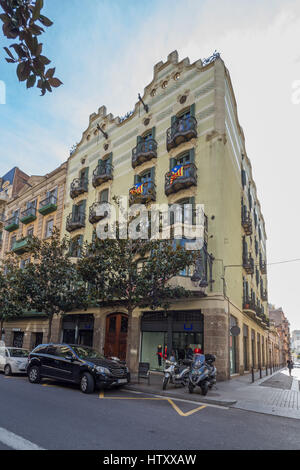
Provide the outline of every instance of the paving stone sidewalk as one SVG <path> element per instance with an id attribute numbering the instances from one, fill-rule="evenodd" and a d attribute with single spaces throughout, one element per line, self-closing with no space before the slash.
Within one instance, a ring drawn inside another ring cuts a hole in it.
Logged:
<path id="1" fill-rule="evenodd" d="M 290 378 L 287 369 L 283 369 L 269 376 L 265 376 L 259 380 L 257 372 L 255 376 L 256 382 L 252 383 L 250 374 L 233 378 L 231 380 L 217 383 L 217 387 L 208 392 L 208 396 L 204 397 L 200 394 L 200 390 L 196 390 L 192 395 L 188 392 L 187 388 L 177 387 L 170 385 L 166 391 L 162 390 L 163 373 L 157 373 L 151 374 L 150 385 L 143 381 L 139 384 L 134 376 L 132 383 L 126 388 L 142 393 L 149 393 L 168 397 L 224 406 L 232 407 L 245 410 L 293 418 L 300 419 L 300 400 L 299 383 L 296 377 Z"/>

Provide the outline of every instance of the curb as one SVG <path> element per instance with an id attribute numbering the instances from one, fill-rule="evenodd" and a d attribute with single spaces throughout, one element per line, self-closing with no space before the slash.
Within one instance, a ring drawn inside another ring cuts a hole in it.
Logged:
<path id="1" fill-rule="evenodd" d="M 140 387 L 133 385 L 125 385 L 124 389 L 135 391 L 142 393 L 146 393 L 153 394 L 164 397 L 169 397 L 175 399 L 183 399 L 189 401 L 199 401 L 199 403 L 216 405 L 228 407 L 237 403 L 237 400 L 223 399 L 217 399 L 201 397 L 199 400 L 199 395 L 192 394 L 180 395 L 176 394 L 169 390 L 165 392 L 160 390 L 155 390 L 154 388 L 150 388 L 146 390 L 140 388 Z"/>

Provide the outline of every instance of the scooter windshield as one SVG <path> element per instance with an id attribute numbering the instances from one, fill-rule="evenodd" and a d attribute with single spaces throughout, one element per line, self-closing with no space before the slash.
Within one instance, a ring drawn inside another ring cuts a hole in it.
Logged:
<path id="1" fill-rule="evenodd" d="M 193 367 L 198 368 L 202 366 L 205 361 L 205 355 L 203 354 L 194 354 Z"/>

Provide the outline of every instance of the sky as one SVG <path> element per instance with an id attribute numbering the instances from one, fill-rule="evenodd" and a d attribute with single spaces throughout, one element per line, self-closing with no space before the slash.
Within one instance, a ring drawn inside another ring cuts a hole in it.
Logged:
<path id="1" fill-rule="evenodd" d="M 168 54 L 177 48 L 180 60 L 188 56 L 192 62 L 211 55 L 215 49 L 220 52 L 230 73 L 237 101 L 239 120 L 245 134 L 247 155 L 250 159 L 266 225 L 267 238 L 269 302 L 283 308 L 291 324 L 291 329 L 300 329 L 299 299 L 300 261 L 281 264 L 269 264 L 285 260 L 300 259 L 299 236 L 300 232 L 299 203 L 300 158 L 298 141 L 300 134 L 300 69 L 300 0 L 187 0 L 183 2 L 178 0 L 44 0 L 44 14 L 55 23 L 42 37 L 43 53 L 52 60 L 51 66 L 56 66 L 56 75 L 65 85 L 40 98 L 38 89 L 27 90 L 23 83 L 18 83 L 14 65 L 5 63 L 3 47 L 9 42 L 0 36 L 0 80 L 6 84 L 6 104 L 0 104 L 0 176 L 16 165 L 29 174 L 46 174 L 68 158 L 70 148 L 81 139 L 82 132 L 88 127 L 89 115 L 103 105 L 115 116 L 122 116 L 132 109 L 137 100 L 137 96 L 153 78 L 153 65 L 161 60 L 166 61 Z"/>

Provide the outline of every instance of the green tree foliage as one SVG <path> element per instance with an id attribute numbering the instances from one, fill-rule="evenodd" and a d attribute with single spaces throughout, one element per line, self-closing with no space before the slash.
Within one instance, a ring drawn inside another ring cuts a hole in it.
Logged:
<path id="1" fill-rule="evenodd" d="M 43 44 L 38 41 L 38 36 L 45 32 L 43 27 L 49 27 L 53 24 L 50 19 L 41 14 L 43 6 L 43 0 L 0 0 L 0 5 L 3 11 L 0 18 L 3 23 L 2 29 L 4 35 L 9 39 L 18 39 L 18 42 L 11 44 L 9 48 L 5 47 L 4 48 L 8 56 L 5 60 L 9 63 L 18 64 L 16 71 L 19 81 L 26 81 L 27 88 L 33 87 L 37 83 L 37 88 L 41 89 L 42 97 L 47 91 L 52 93 L 52 88 L 58 88 L 62 83 L 58 78 L 54 77 L 55 68 L 46 68 L 51 62 L 46 56 L 42 55 Z M 13 55 L 12 48 L 16 55 Z"/>
<path id="2" fill-rule="evenodd" d="M 162 308 L 167 309 L 172 299 L 178 299 L 190 295 L 189 291 L 180 286 L 170 284 L 170 282 L 180 271 L 194 263 L 195 259 L 195 253 L 174 245 L 171 241 L 156 241 L 121 239 L 96 240 L 91 244 L 86 246 L 85 254 L 78 262 L 78 270 L 83 279 L 89 283 L 90 297 L 99 305 L 113 304 L 122 305 L 128 312 L 128 331 L 131 332 L 131 321 L 134 310 L 138 307 L 147 307 L 153 309 Z M 127 357 L 130 361 L 129 347 L 130 342 L 129 337 Z"/>
<path id="3" fill-rule="evenodd" d="M 4 322 L 10 319 L 18 316 L 23 313 L 22 297 L 20 293 L 20 271 L 15 264 L 12 259 L 8 259 L 5 264 L 0 271 L 0 341 L 2 337 L 2 331 Z"/>
<path id="4" fill-rule="evenodd" d="M 45 313 L 49 319 L 48 340 L 49 343 L 51 336 L 52 322 L 54 314 L 64 313 L 76 309 L 87 309 L 88 303 L 86 285 L 80 277 L 75 264 L 70 260 L 69 251 L 69 243 L 67 238 L 60 239 L 58 230 L 54 230 L 50 239 L 40 240 L 34 237 L 31 243 L 30 250 L 32 254 L 33 261 L 27 264 L 21 272 L 21 280 L 23 295 L 23 300 L 28 310 L 34 310 Z"/>

